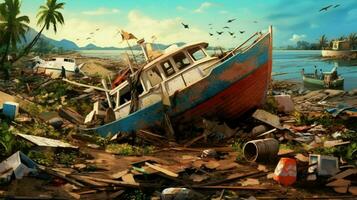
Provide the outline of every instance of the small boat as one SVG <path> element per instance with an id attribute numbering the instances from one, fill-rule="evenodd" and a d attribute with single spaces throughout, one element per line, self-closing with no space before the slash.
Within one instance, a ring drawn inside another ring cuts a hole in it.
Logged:
<path id="1" fill-rule="evenodd" d="M 344 83 L 344 78 L 338 75 L 337 73 L 337 69 L 338 68 L 334 67 L 331 72 L 323 72 L 320 74 L 318 74 L 316 69 L 315 68 L 315 73 L 307 73 L 302 72 L 304 85 L 305 84 L 308 84 L 322 87 L 329 88 L 338 88 L 343 87 Z"/>
<path id="2" fill-rule="evenodd" d="M 31 60 L 33 63 L 33 68 L 36 69 L 41 68 L 46 70 L 46 73 L 60 73 L 63 66 L 66 71 L 67 72 L 75 74 L 79 73 L 81 68 L 84 64 L 77 65 L 75 61 L 75 59 L 67 58 L 62 58 L 60 57 L 56 58 L 52 58 L 52 59 L 48 61 L 44 60 L 37 56 L 31 59 Z"/>
<path id="3" fill-rule="evenodd" d="M 111 90 L 105 90 L 109 107 L 113 108 L 116 121 L 91 129 L 104 137 L 121 132 L 129 133 L 143 129 L 162 126 L 164 119 L 170 118 L 171 124 L 194 121 L 206 117 L 217 117 L 223 120 L 235 120 L 251 109 L 257 108 L 265 102 L 269 84 L 271 80 L 272 62 L 272 26 L 266 34 L 259 32 L 254 34 L 246 41 L 229 52 L 221 58 L 210 56 L 206 51 L 208 44 L 204 42 L 189 44 L 180 47 L 174 46 L 168 48 L 163 53 L 152 60 L 148 60 L 148 56 L 143 45 L 144 54 L 148 63 L 134 73 L 126 80 Z M 139 93 L 138 97 L 133 97 L 133 89 Z M 133 109 L 135 104 L 138 109 Z"/>

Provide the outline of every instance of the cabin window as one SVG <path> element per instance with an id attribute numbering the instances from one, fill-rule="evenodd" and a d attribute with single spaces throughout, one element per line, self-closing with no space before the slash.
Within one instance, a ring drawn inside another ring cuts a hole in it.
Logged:
<path id="1" fill-rule="evenodd" d="M 188 66 L 189 64 L 190 66 L 190 62 L 189 60 L 183 52 L 181 52 L 173 56 L 173 59 L 175 63 L 177 68 L 180 69 L 182 69 Z"/>
<path id="2" fill-rule="evenodd" d="M 196 48 L 193 48 L 189 50 L 188 51 L 192 58 L 196 61 L 201 60 L 201 59 L 206 57 L 206 55 L 203 50 L 199 47 L 194 47 Z"/>
<path id="3" fill-rule="evenodd" d="M 74 60 L 70 59 L 64 59 L 65 63 L 66 62 L 74 63 Z"/>
<path id="4" fill-rule="evenodd" d="M 175 71 L 172 65 L 168 59 L 167 61 L 166 61 L 162 63 L 161 62 L 161 66 L 166 76 L 167 77 L 168 77 L 174 74 L 175 72 Z"/>
<path id="5" fill-rule="evenodd" d="M 152 68 L 147 71 L 147 75 L 150 82 L 151 86 L 154 86 L 162 82 L 162 78 L 159 71 L 157 67 L 154 67 Z"/>

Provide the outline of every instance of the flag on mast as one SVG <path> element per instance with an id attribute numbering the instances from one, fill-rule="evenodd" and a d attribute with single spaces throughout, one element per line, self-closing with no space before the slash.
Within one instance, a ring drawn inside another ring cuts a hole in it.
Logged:
<path id="1" fill-rule="evenodd" d="M 126 40 L 137 39 L 132 33 L 127 32 L 123 30 L 121 30 L 121 33 L 120 33 L 122 37 L 122 40 Z"/>

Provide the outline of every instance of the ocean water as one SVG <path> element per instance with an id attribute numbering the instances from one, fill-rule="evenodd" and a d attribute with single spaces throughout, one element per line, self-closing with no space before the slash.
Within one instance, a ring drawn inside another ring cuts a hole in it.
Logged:
<path id="1" fill-rule="evenodd" d="M 301 73 L 300 73 L 303 67 L 306 73 L 314 73 L 314 66 L 317 66 L 318 70 L 322 69 L 324 71 L 330 71 L 333 67 L 337 66 L 338 73 L 345 78 L 344 87 L 345 90 L 349 90 L 357 88 L 357 60 L 352 61 L 344 60 L 333 60 L 325 59 L 321 58 L 321 51 L 301 50 L 273 50 L 273 79 L 278 80 L 285 80 L 302 81 Z M 115 60 L 119 60 L 123 58 L 122 54 L 126 52 L 122 50 L 83 50 L 79 51 L 83 56 L 94 57 L 106 58 Z M 138 51 L 133 52 L 136 54 L 141 53 Z"/>

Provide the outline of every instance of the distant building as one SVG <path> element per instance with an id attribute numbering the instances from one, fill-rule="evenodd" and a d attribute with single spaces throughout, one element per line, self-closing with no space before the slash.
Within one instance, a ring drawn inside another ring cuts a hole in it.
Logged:
<path id="1" fill-rule="evenodd" d="M 332 42 L 332 49 L 330 50 L 323 50 L 321 51 L 322 57 L 339 58 L 347 58 L 356 59 L 357 57 L 357 50 L 353 50 L 353 48 L 348 40 L 335 40 L 333 41 Z"/>
<path id="2" fill-rule="evenodd" d="M 332 50 L 350 50 L 352 49 L 350 45 L 349 41 L 345 40 L 335 40 L 334 42 L 333 40 L 333 45 Z"/>

